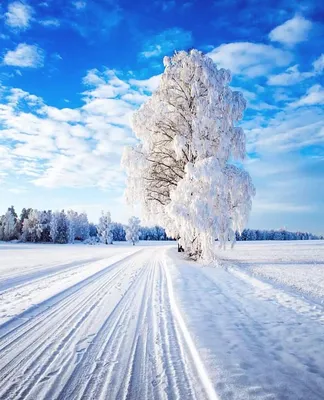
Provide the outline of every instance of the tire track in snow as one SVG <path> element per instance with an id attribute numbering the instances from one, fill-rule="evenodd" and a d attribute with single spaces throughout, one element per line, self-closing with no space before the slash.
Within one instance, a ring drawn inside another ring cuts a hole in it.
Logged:
<path id="1" fill-rule="evenodd" d="M 1 325 L 0 326 L 0 340 L 2 341 L 7 335 L 11 333 L 11 330 L 17 332 L 19 326 L 29 324 L 30 320 L 36 318 L 40 321 L 44 316 L 44 319 L 50 317 L 47 313 L 48 309 L 53 309 L 53 313 L 50 314 L 51 317 L 59 311 L 54 306 L 61 301 L 67 299 L 73 301 L 74 294 L 85 287 L 90 283 L 97 280 L 97 278 L 105 274 L 116 267 L 122 262 L 131 258 L 135 254 L 131 254 L 109 265 L 103 269 L 93 274 L 69 287 L 38 304 L 32 306 L 17 316 Z M 0 346 L 0 351 L 3 350 Z"/>
<path id="2" fill-rule="evenodd" d="M 59 399 L 72 398 L 99 398 L 94 396 L 93 392 L 97 390 L 99 397 L 101 390 L 101 384 L 104 379 L 101 374 L 108 372 L 110 362 L 118 357 L 120 349 L 120 343 L 125 334 L 125 328 L 131 317 L 130 310 L 142 278 L 146 271 L 144 265 L 132 284 L 128 289 L 109 315 L 107 317 L 97 334 L 93 343 L 83 355 L 73 373 L 58 397 Z M 85 381 L 84 377 L 91 377 Z"/>
<path id="3" fill-rule="evenodd" d="M 190 262 L 181 261 L 177 262 L 172 258 L 173 267 L 170 272 L 175 283 L 176 291 L 182 309 L 189 311 L 183 316 L 187 325 L 195 335 L 197 346 L 206 361 L 209 371 L 214 375 L 215 387 L 221 398 L 230 398 L 234 395 L 237 399 L 281 398 L 285 396 L 290 399 L 323 399 L 323 364 L 320 350 L 323 346 L 322 326 L 319 322 L 297 314 L 275 302 L 256 297 L 252 286 L 222 268 L 202 268 Z"/>
<path id="4" fill-rule="evenodd" d="M 196 367 L 197 372 L 207 394 L 210 400 L 219 400 L 212 383 L 209 378 L 208 374 L 202 361 L 200 357 L 196 347 L 192 339 L 189 331 L 184 321 L 175 299 L 172 283 L 171 277 L 168 271 L 168 267 L 165 261 L 164 264 L 164 271 L 166 278 L 170 303 L 173 314 L 176 320 L 177 320 L 178 326 L 183 336 L 186 345 L 190 353 Z"/>
<path id="5" fill-rule="evenodd" d="M 114 279 L 119 275 L 120 271 L 117 271 L 111 279 L 104 284 L 94 293 L 89 296 L 90 300 L 99 293 L 101 297 L 89 308 L 90 303 L 88 300 L 85 304 L 88 306 L 85 314 L 81 313 L 78 313 L 78 318 L 80 314 L 78 321 L 73 323 L 73 326 L 69 332 L 64 334 L 65 335 L 58 345 L 56 344 L 57 348 L 52 355 L 44 365 L 43 363 L 41 370 L 37 374 L 36 378 L 33 371 L 31 374 L 35 380 L 42 381 L 46 380 L 46 377 L 41 379 L 45 372 L 56 357 L 73 339 L 74 334 L 82 324 L 87 322 L 86 320 L 94 309 L 99 306 L 102 301 L 107 293 L 114 285 Z M 24 398 L 35 382 L 30 382 L 29 387 L 22 393 L 21 398 Z M 82 305 L 82 309 L 85 309 L 84 301 Z M 71 325 L 71 319 L 67 322 Z M 44 350 L 48 353 L 48 347 Z M 72 321 L 76 320 L 75 315 Z"/>
<path id="6" fill-rule="evenodd" d="M 110 265 L 113 265 L 132 254 L 138 252 L 133 250 L 132 252 L 128 251 L 126 255 L 121 253 L 110 255 L 108 254 L 106 258 L 102 258 L 95 262 L 84 263 L 82 262 L 78 263 L 74 262 L 74 267 L 68 269 L 54 274 L 49 274 L 45 277 L 27 282 L 21 285 L 19 284 L 7 290 L 0 292 L 0 325 L 3 329 L 6 324 L 11 323 L 15 319 L 17 324 L 20 319 L 24 318 L 25 312 L 28 313 L 33 307 L 36 308 L 50 298 L 55 299 L 55 295 L 59 294 L 63 292 L 62 287 L 67 289 L 75 285 L 75 282 L 82 282 L 96 273 Z M 42 275 L 44 270 L 40 270 Z M 26 304 L 28 308 L 26 311 Z"/>
<path id="7" fill-rule="evenodd" d="M 28 328 L 21 326 L 5 335 L 6 340 L 3 345 L 1 339 L 0 352 L 0 360 L 11 357 L 9 362 L 0 372 L 2 383 L 13 378 L 17 370 L 23 370 L 23 373 L 38 378 L 42 374 L 36 373 L 35 368 L 42 360 L 43 364 L 42 372 L 55 357 L 68 341 L 69 338 L 85 320 L 107 293 L 115 285 L 115 280 L 125 266 L 125 259 L 113 265 L 111 265 L 104 270 L 97 273 L 63 292 L 58 295 L 53 305 L 49 308 L 41 309 L 39 322 L 37 317 L 27 320 Z M 53 355 L 46 361 L 43 356 L 47 354 L 57 344 L 58 351 L 55 349 Z M 7 397 L 17 384 L 13 383 L 5 394 Z M 60 322 L 53 328 L 53 321 L 58 321 L 54 318 L 59 318 Z M 86 290 L 87 294 L 83 299 L 80 295 Z M 94 302 L 95 296 L 102 293 L 98 300 Z M 110 276 L 111 270 L 118 269 Z M 18 337 L 14 337 L 18 330 Z M 76 326 L 73 322 L 77 319 Z M 69 327 L 70 331 L 64 332 Z M 53 298 L 48 301 L 52 302 Z"/>
<path id="8" fill-rule="evenodd" d="M 199 400 L 208 399 L 213 400 L 217 397 L 175 301 L 172 284 L 165 259 L 165 251 L 149 248 L 127 257 L 53 297 L 36 309 L 24 314 L 25 321 L 13 321 L 0 330 L 0 379 L 2 384 L 0 391 L 0 399 L 77 399 L 160 400 L 186 399 Z"/>
<path id="9" fill-rule="evenodd" d="M 81 268 L 79 267 L 86 267 L 90 264 L 108 258 L 101 256 L 103 257 L 99 257 L 93 258 L 57 265 L 40 269 L 40 266 L 30 269 L 25 273 L 21 275 L 15 276 L 10 276 L 6 278 L 0 279 L 0 288 L 1 296 L 2 294 L 17 290 L 17 288 L 21 289 L 25 286 L 29 286 L 31 283 L 35 284 L 36 282 L 41 281 L 45 278 L 50 278 L 59 277 L 64 274 L 76 270 Z"/>

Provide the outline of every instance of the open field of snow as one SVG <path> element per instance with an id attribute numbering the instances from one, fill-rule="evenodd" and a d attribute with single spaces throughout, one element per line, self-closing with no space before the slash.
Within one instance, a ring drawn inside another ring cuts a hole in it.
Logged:
<path id="1" fill-rule="evenodd" d="M 269 280 L 273 283 L 285 286 L 285 290 L 289 288 L 300 291 L 302 295 L 309 295 L 311 298 L 320 300 L 324 305 L 324 241 L 260 241 L 258 242 L 241 242 L 237 243 L 233 250 L 225 252 L 219 255 L 228 261 L 230 265 L 237 265 L 246 272 L 257 277 L 259 277 L 266 281 Z"/>
<path id="2" fill-rule="evenodd" d="M 0 244 L 0 399 L 214 399 L 324 399 L 324 242 L 239 242 L 234 250 L 219 253 L 225 260 L 217 267 L 200 265 L 184 259 L 182 254 L 178 254 L 174 243 L 152 243 L 148 246 L 115 245 L 111 246 Z"/>

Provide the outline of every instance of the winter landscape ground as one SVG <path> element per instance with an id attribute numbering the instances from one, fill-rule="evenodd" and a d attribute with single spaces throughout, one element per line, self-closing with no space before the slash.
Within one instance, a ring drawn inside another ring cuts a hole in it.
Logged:
<path id="1" fill-rule="evenodd" d="M 0 243 L 0 399 L 268 399 L 324 399 L 324 241 L 301 241 L 297 242 L 241 242 L 232 250 L 220 253 L 221 262 L 207 266 L 186 260 L 182 254 L 177 253 L 175 244 L 170 242 L 133 246 L 125 244 L 105 246 Z"/>

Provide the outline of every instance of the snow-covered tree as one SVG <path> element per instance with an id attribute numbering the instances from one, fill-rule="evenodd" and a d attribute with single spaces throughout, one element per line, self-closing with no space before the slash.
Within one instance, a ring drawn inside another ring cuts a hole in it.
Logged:
<path id="1" fill-rule="evenodd" d="M 57 230 L 57 237 L 56 239 L 57 243 L 62 243 L 60 244 L 68 243 L 68 221 L 65 213 L 63 209 L 59 214 Z"/>
<path id="2" fill-rule="evenodd" d="M 90 230 L 88 218 L 86 213 L 83 212 L 78 215 L 78 221 L 76 234 L 76 238 L 83 241 L 88 239 L 90 235 Z"/>
<path id="3" fill-rule="evenodd" d="M 8 241 L 9 241 L 16 238 L 16 226 L 15 217 L 13 213 L 12 213 L 10 209 L 8 209 L 8 210 L 3 217 L 2 223 L 2 227 L 3 233 L 2 232 L 3 240 Z"/>
<path id="4" fill-rule="evenodd" d="M 52 214 L 50 210 L 46 211 L 44 211 L 40 212 L 39 219 L 40 217 L 40 223 L 42 227 L 42 232 L 40 241 L 44 242 L 48 242 L 51 240 L 50 233 L 50 225 Z"/>
<path id="5" fill-rule="evenodd" d="M 19 233 L 22 234 L 23 222 L 24 220 L 28 218 L 29 214 L 32 210 L 31 208 L 25 209 L 27 208 L 23 208 L 20 215 L 19 222 L 20 222 L 19 225 Z"/>
<path id="6" fill-rule="evenodd" d="M 128 225 L 126 229 L 126 239 L 127 241 L 131 241 L 133 245 L 139 241 L 140 231 L 140 222 L 139 218 L 133 216 L 129 219 L 128 224 Z"/>
<path id="7" fill-rule="evenodd" d="M 68 243 L 73 243 L 75 239 L 76 235 L 76 232 L 78 228 L 78 213 L 72 210 L 68 210 L 67 213 L 67 220 L 68 224 L 67 231 L 68 239 Z"/>
<path id="8" fill-rule="evenodd" d="M 83 241 L 88 239 L 89 237 L 89 224 L 88 219 L 86 213 L 82 213 L 78 214 L 78 213 L 70 209 L 67 213 L 67 218 L 68 226 L 67 230 L 68 234 L 68 241 L 69 243 L 73 243 L 75 239 L 81 240 Z"/>
<path id="9" fill-rule="evenodd" d="M 52 216 L 50 224 L 50 234 L 51 238 L 54 243 L 68 243 L 68 222 L 67 217 L 63 209 L 61 212 L 57 211 L 52 214 Z"/>
<path id="10" fill-rule="evenodd" d="M 126 239 L 126 234 L 125 229 L 123 224 L 115 222 L 112 222 L 111 226 L 111 230 L 113 237 L 113 241 L 125 241 Z"/>
<path id="11" fill-rule="evenodd" d="M 242 117 L 246 104 L 242 94 L 229 88 L 231 77 L 230 71 L 218 68 L 210 58 L 195 49 L 189 52 L 182 51 L 164 59 L 165 70 L 162 75 L 159 87 L 147 102 L 133 116 L 133 129 L 140 143 L 134 147 L 125 149 L 122 163 L 128 175 L 126 197 L 131 203 L 141 202 L 144 219 L 157 222 L 164 227 L 169 236 L 180 237 L 181 246 L 193 257 L 213 258 L 216 238 L 223 247 L 228 240 L 235 241 L 235 231 L 242 231 L 247 221 L 251 207 L 251 199 L 255 192 L 249 174 L 230 162 L 232 160 L 242 160 L 245 155 L 245 134 L 241 128 L 234 126 Z"/>
<path id="12" fill-rule="evenodd" d="M 15 239 L 19 239 L 21 230 L 21 222 L 18 218 L 18 216 L 13 205 L 7 209 L 13 215 L 15 224 L 15 230 L 12 238 Z"/>
<path id="13" fill-rule="evenodd" d="M 22 235 L 21 237 L 23 241 L 38 242 L 41 238 L 43 227 L 41 221 L 41 215 L 42 213 L 35 209 L 29 213 L 28 218 L 25 218 L 22 223 Z"/>
<path id="14" fill-rule="evenodd" d="M 102 211 L 97 228 L 98 234 L 98 236 L 101 242 L 105 244 L 112 244 L 113 240 L 112 230 L 111 215 L 109 211 L 105 213 Z"/>
<path id="15" fill-rule="evenodd" d="M 89 223 L 89 236 L 92 237 L 96 237 L 97 235 L 97 228 L 95 224 L 93 223 Z"/>
<path id="16" fill-rule="evenodd" d="M 58 233 L 58 228 L 59 214 L 61 214 L 57 211 L 53 213 L 52 212 L 52 217 L 50 223 L 50 236 L 53 243 L 55 243 Z"/>

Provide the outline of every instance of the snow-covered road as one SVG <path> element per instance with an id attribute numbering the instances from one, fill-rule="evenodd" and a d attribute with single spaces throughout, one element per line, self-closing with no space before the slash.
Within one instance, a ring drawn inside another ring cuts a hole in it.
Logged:
<path id="1" fill-rule="evenodd" d="M 324 306 L 320 297 L 310 299 L 291 289 L 268 281 L 262 281 L 245 269 L 229 261 L 219 268 L 204 267 L 180 259 L 173 246 L 111 246 L 107 247 L 31 245 L 19 249 L 20 260 L 14 259 L 15 244 L 5 249 L 0 247 L 0 399 L 198 399 L 324 399 Z M 38 247 L 41 255 L 33 255 Z"/>

